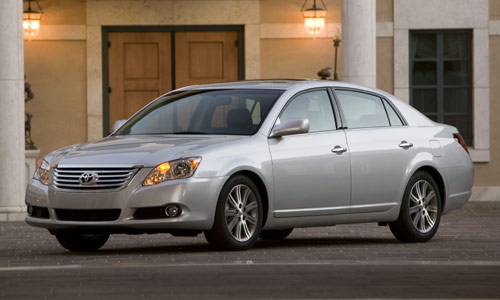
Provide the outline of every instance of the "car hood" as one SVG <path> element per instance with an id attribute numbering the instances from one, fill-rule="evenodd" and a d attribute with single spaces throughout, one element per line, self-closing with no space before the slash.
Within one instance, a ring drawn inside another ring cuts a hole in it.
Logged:
<path id="1" fill-rule="evenodd" d="M 54 166 L 73 165 L 141 165 L 145 167 L 153 167 L 163 162 L 189 156 L 193 152 L 197 152 L 193 155 L 200 155 L 200 149 L 249 137 L 243 136 L 230 136 L 212 135 L 206 136 L 178 135 L 174 136 L 170 135 L 150 135 L 132 136 L 128 136 L 115 136 L 107 137 L 101 140 L 71 147 L 64 148 L 54 153 L 54 157 L 50 163 Z"/>

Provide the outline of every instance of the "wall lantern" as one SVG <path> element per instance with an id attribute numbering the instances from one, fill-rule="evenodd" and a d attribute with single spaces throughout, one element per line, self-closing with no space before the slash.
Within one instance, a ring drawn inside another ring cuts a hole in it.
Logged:
<path id="1" fill-rule="evenodd" d="M 27 11 L 26 8 L 23 12 L 23 29 L 25 38 L 31 39 L 33 37 L 38 33 L 40 26 L 40 22 L 43 12 L 43 11 L 37 0 L 25 0 L 24 3 L 28 2 L 27 3 Z M 37 8 L 32 8 L 32 3 L 36 4 Z"/>
<path id="2" fill-rule="evenodd" d="M 305 0 L 302 6 L 301 11 L 303 15 L 306 29 L 312 34 L 316 35 L 321 31 L 325 24 L 325 19 L 327 11 L 326 5 L 324 4 L 323 0 L 321 0 L 322 7 L 318 7 L 316 4 L 316 0 L 313 0 L 313 6 L 309 8 L 305 9 L 305 6 L 309 0 Z"/>

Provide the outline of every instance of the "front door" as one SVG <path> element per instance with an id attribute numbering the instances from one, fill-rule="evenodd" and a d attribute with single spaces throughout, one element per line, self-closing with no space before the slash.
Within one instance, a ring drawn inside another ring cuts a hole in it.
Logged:
<path id="1" fill-rule="evenodd" d="M 187 85 L 220 82 L 234 81 L 238 80 L 238 35 L 236 31 L 222 31 L 178 32 L 172 31 L 170 32 L 115 32 L 109 33 L 109 62 L 109 120 L 108 125 L 110 129 L 116 120 L 127 119 L 145 105 L 159 96 L 175 88 L 179 88 Z"/>
<path id="2" fill-rule="evenodd" d="M 350 169 L 349 154 L 344 130 L 337 130 L 330 98 L 326 90 L 315 90 L 300 94 L 291 100 L 279 117 L 279 123 L 288 119 L 307 118 L 310 122 L 310 133 L 293 135 L 269 139 L 269 146 L 273 163 L 275 199 L 275 217 L 315 216 L 348 213 L 350 201 Z"/>

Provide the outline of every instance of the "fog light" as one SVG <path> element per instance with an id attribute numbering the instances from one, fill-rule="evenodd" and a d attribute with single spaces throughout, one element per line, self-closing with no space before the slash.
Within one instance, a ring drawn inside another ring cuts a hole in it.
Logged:
<path id="1" fill-rule="evenodd" d="M 33 207 L 30 205 L 27 206 L 27 211 L 28 215 L 32 216 L 33 212 Z"/>
<path id="2" fill-rule="evenodd" d="M 167 217 L 175 217 L 179 216 L 181 212 L 181 208 L 176 205 L 167 205 L 165 209 L 165 213 Z"/>

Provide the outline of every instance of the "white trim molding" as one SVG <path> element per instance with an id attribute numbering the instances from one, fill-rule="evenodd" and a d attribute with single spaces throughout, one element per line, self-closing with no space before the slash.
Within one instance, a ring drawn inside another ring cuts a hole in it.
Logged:
<path id="1" fill-rule="evenodd" d="M 394 26 L 393 22 L 377 22 L 376 25 L 376 36 L 379 37 L 393 37 L 394 33 L 393 26 L 394 28 Z"/>
<path id="2" fill-rule="evenodd" d="M 500 201 L 500 186 L 473 186 L 472 189 L 472 193 L 470 199 L 470 201 Z"/>
<path id="3" fill-rule="evenodd" d="M 500 34 L 500 20 L 490 20 L 489 23 L 489 35 L 492 36 L 499 36 Z"/>
<path id="4" fill-rule="evenodd" d="M 500 22 L 494 21 L 489 21 L 488 0 L 394 0 L 394 23 L 393 27 L 394 43 L 394 92 L 395 96 L 409 103 L 409 30 L 430 29 L 462 29 L 467 28 L 473 30 L 473 115 L 473 128 L 474 138 L 471 156 L 474 162 L 488 162 L 490 158 L 490 110 L 489 71 L 489 35 L 500 33 Z"/>

